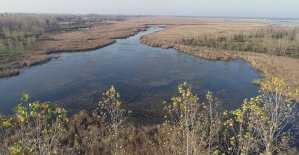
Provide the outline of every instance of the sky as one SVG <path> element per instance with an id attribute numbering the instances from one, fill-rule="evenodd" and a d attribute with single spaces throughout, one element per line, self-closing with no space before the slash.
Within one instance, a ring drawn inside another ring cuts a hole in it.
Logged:
<path id="1" fill-rule="evenodd" d="M 182 16 L 222 16 L 226 17 L 230 16 L 237 17 L 276 17 L 299 18 L 299 0 L 0 0 L 0 12 L 4 13 L 7 12 L 12 13 L 16 12 L 29 13 L 56 13 L 87 14 L 89 13 L 104 14 L 140 15 L 159 15 Z"/>

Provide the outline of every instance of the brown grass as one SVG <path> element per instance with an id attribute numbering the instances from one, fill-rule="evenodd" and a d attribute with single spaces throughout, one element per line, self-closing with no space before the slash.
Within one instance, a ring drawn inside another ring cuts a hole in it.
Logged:
<path id="1" fill-rule="evenodd" d="M 122 126 L 122 130 L 120 132 L 120 142 L 122 145 L 121 154 L 139 155 L 162 154 L 180 154 L 185 151 L 182 145 L 184 139 L 181 132 L 178 128 L 174 126 L 169 123 L 162 123 L 158 124 L 149 126 L 141 126 L 137 127 L 130 124 L 126 124 Z M 113 139 L 112 135 L 110 135 L 106 125 L 101 119 L 95 115 L 91 116 L 85 111 L 81 111 L 72 117 L 68 125 L 67 129 L 67 133 L 63 139 L 63 149 L 62 154 L 72 154 L 71 152 L 66 152 L 67 148 L 73 148 L 73 154 L 112 154 L 114 153 Z M 206 150 L 203 150 L 203 152 L 197 154 L 207 154 Z M 196 135 L 199 137 L 201 135 Z"/>
<path id="2" fill-rule="evenodd" d="M 51 59 L 49 55 L 46 54 L 42 51 L 36 51 L 29 53 L 25 53 L 18 57 L 12 61 L 8 60 L 1 61 L 0 66 L 0 77 L 5 77 L 14 76 L 19 74 L 19 68 L 24 66 L 28 66 L 28 67 L 42 63 L 50 60 Z"/>
<path id="3" fill-rule="evenodd" d="M 125 38 L 133 35 L 137 33 L 142 30 L 145 30 L 145 26 L 142 24 L 138 24 L 132 23 L 128 21 L 114 21 L 116 22 L 103 23 L 94 25 L 91 29 L 85 30 L 81 30 L 69 32 L 58 32 L 45 34 L 43 37 L 47 39 L 47 40 L 35 45 L 34 49 L 49 51 L 53 52 L 70 51 L 76 51 L 89 50 L 99 48 L 110 44 L 115 42 L 114 38 L 115 39 L 120 38 Z"/>

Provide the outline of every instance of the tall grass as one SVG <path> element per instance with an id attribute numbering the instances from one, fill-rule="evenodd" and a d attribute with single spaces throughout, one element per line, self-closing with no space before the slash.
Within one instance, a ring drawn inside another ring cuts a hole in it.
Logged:
<path id="1" fill-rule="evenodd" d="M 254 52 L 271 54 L 281 56 L 285 56 L 299 58 L 299 27 L 264 27 L 262 28 L 256 28 L 251 30 L 232 32 L 234 31 L 220 32 L 213 32 L 215 33 L 209 32 L 205 33 L 198 36 L 182 38 L 179 43 L 184 45 L 195 46 L 202 46 L 219 49 L 239 51 L 247 51 Z"/>

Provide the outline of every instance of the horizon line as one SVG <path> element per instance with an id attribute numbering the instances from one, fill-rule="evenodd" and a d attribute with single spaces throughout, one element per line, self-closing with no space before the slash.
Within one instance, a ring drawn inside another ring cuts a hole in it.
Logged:
<path id="1" fill-rule="evenodd" d="M 299 17 L 295 17 L 277 16 L 232 16 L 224 15 L 226 16 L 210 15 L 166 15 L 142 14 L 114 14 L 96 13 L 43 13 L 25 12 L 0 12 L 0 14 L 7 14 L 5 13 L 12 14 L 41 14 L 66 15 L 89 15 L 93 14 L 98 15 L 105 15 L 124 16 L 154 16 L 175 17 L 179 17 L 202 18 L 229 18 L 254 19 L 272 19 L 281 20 L 285 19 L 294 20 L 299 20 Z"/>

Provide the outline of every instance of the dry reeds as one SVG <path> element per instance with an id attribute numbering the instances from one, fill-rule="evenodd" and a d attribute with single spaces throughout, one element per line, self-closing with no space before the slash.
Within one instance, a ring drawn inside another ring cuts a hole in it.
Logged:
<path id="1" fill-rule="evenodd" d="M 284 28 L 286 27 L 265 27 L 261 28 L 256 28 L 251 30 L 236 32 L 231 32 L 221 33 L 217 32 L 211 33 L 207 33 L 194 37 L 188 38 L 182 38 L 179 44 L 191 46 L 202 46 L 219 49 L 227 50 L 244 51 L 253 52 L 264 53 L 283 56 L 295 57 L 299 57 L 299 49 L 297 37 L 299 33 L 299 29 L 290 27 Z"/>

